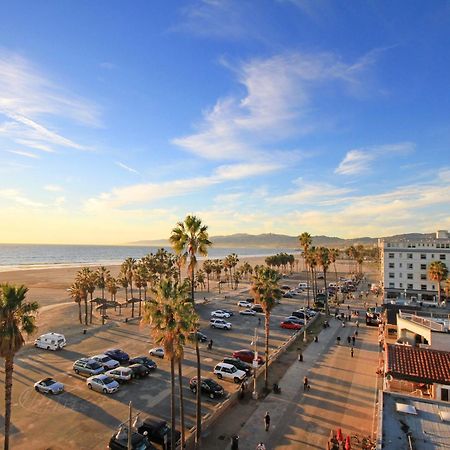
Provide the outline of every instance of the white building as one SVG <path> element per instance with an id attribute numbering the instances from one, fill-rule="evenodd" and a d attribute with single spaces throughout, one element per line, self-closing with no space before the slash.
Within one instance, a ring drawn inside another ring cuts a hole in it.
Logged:
<path id="1" fill-rule="evenodd" d="M 450 270 L 450 239 L 448 231 L 438 230 L 434 238 L 421 240 L 400 240 L 396 241 L 391 238 L 379 239 L 378 243 L 380 251 L 381 265 L 381 280 L 385 293 L 385 297 L 396 297 L 400 295 L 407 297 L 416 297 L 418 301 L 435 300 L 437 295 L 437 283 L 428 279 L 428 266 L 434 261 L 442 261 Z"/>

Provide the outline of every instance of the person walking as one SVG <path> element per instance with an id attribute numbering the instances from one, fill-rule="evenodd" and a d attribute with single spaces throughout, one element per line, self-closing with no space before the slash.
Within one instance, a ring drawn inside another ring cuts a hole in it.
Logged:
<path id="1" fill-rule="evenodd" d="M 304 378 L 304 391 L 305 391 L 310 388 L 309 381 L 306 375 Z"/>
<path id="2" fill-rule="evenodd" d="M 269 429 L 270 425 L 270 416 L 268 411 L 266 411 L 266 413 L 264 417 L 264 421 L 265 429 L 266 433 Z"/>
<path id="3" fill-rule="evenodd" d="M 352 337 L 352 345 L 355 346 L 356 337 L 354 334 Z"/>
<path id="4" fill-rule="evenodd" d="M 351 351 L 351 356 L 353 359 L 354 353 L 354 349 L 352 346 Z"/>
<path id="5" fill-rule="evenodd" d="M 337 344 L 340 345 L 340 340 L 341 340 L 340 336 L 337 336 Z"/>
<path id="6" fill-rule="evenodd" d="M 347 341 L 350 346 L 351 343 L 351 339 L 350 334 L 347 338 Z"/>

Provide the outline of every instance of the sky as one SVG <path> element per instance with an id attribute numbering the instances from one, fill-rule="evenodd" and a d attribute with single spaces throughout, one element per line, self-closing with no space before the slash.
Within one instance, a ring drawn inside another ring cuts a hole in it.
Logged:
<path id="1" fill-rule="evenodd" d="M 382 236 L 410 232 L 428 232 L 450 228 L 450 2 L 442 0 L 427 2 L 416 0 L 345 1 L 323 0 L 136 0 L 130 3 L 117 0 L 45 0 L 0 1 L 0 243 L 122 244 L 140 240 L 168 238 L 173 227 L 189 213 L 200 217 L 212 236 L 236 233 L 266 233 L 327 235 L 343 237 Z"/>

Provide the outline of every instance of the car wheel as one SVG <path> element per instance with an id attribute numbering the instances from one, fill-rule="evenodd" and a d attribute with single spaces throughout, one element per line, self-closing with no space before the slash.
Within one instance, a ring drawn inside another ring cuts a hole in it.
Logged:
<path id="1" fill-rule="evenodd" d="M 239 384 L 241 380 L 237 377 L 236 378 L 235 376 L 234 381 L 237 385 L 238 382 Z"/>
<path id="2" fill-rule="evenodd" d="M 51 348 L 48 346 L 45 348 L 48 350 Z"/>
<path id="3" fill-rule="evenodd" d="M 37 392 L 40 392 L 39 388 L 36 386 L 35 389 Z"/>
<path id="4" fill-rule="evenodd" d="M 88 388 L 92 390 L 92 386 L 89 382 L 88 387 Z"/>
<path id="5" fill-rule="evenodd" d="M 222 379 L 223 378 L 222 374 L 218 373 L 217 375 L 218 379 Z"/>
<path id="6" fill-rule="evenodd" d="M 214 399 L 214 394 L 212 393 L 210 393 L 209 396 L 211 399 Z"/>
<path id="7" fill-rule="evenodd" d="M 49 393 L 53 395 L 56 395 L 56 392 L 52 390 L 49 390 Z"/>
<path id="8" fill-rule="evenodd" d="M 78 369 L 74 369 L 75 373 L 79 375 L 79 373 L 80 373 Z"/>
<path id="9" fill-rule="evenodd" d="M 104 395 L 105 394 L 107 393 L 107 389 L 105 387 L 103 390 Z"/>
<path id="10" fill-rule="evenodd" d="M 215 325 L 211 325 L 211 328 L 216 328 Z"/>
<path id="11" fill-rule="evenodd" d="M 195 395 L 197 391 L 197 389 L 198 388 L 194 387 L 193 386 L 192 391 Z"/>

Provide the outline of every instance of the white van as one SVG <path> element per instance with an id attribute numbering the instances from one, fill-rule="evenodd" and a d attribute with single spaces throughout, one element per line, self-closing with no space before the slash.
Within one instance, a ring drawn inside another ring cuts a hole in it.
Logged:
<path id="1" fill-rule="evenodd" d="M 299 289 L 308 289 L 309 285 L 308 287 L 308 283 L 304 282 L 300 282 L 297 287 Z"/>
<path id="2" fill-rule="evenodd" d="M 64 335 L 56 333 L 51 332 L 40 336 L 36 339 L 34 343 L 35 347 L 39 348 L 43 348 L 49 350 L 55 350 L 62 349 L 66 344 L 66 340 Z"/>

